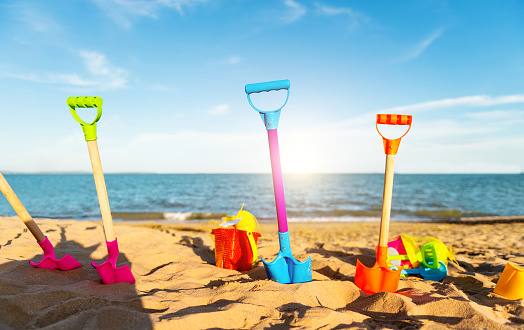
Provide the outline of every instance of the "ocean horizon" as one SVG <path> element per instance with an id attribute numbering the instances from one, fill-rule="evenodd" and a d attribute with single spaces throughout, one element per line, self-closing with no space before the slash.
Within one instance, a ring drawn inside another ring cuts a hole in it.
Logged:
<path id="1" fill-rule="evenodd" d="M 272 220 L 276 217 L 271 174 L 137 174 L 121 173 L 105 175 L 110 205 L 115 220 L 151 220 L 162 219 L 176 221 L 219 219 L 226 214 L 235 214 L 242 206 L 261 221 Z M 524 214 L 524 175 L 518 174 L 395 174 L 391 220 L 417 221 L 440 220 L 452 221 L 467 217 L 519 216 Z M 382 202 L 383 174 L 284 174 L 284 183 L 287 211 L 289 221 L 373 221 L 380 218 Z M 29 212 L 35 218 L 94 220 L 101 218 L 93 177 L 91 173 L 15 174 L 6 172 L 5 177 Z M 5 199 L 0 199 L 0 216 L 15 216 L 15 212 Z"/>

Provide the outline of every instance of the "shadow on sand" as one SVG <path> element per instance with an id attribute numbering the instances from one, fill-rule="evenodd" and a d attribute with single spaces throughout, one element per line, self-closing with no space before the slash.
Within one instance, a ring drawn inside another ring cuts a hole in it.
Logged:
<path id="1" fill-rule="evenodd" d="M 0 309 L 4 311 L 0 315 L 0 328 L 8 329 L 53 327 L 75 329 L 84 328 L 109 329 L 130 328 L 151 329 L 153 326 L 148 313 L 161 312 L 157 310 L 151 310 L 144 307 L 134 284 L 120 283 L 109 285 L 103 285 L 96 270 L 91 264 L 91 255 L 101 244 L 85 247 L 77 242 L 65 239 L 68 225 L 58 225 L 60 232 L 60 242 L 53 242 L 57 259 L 62 258 L 65 254 L 69 254 L 79 261 L 83 268 L 65 271 L 43 269 L 30 266 L 29 259 L 37 262 L 42 259 L 43 253 L 36 255 L 22 255 L 15 260 L 0 265 Z M 130 263 L 125 254 L 119 253 L 118 266 Z M 17 244 L 16 240 L 24 234 L 23 230 L 12 239 L 1 247 Z M 46 235 L 56 230 L 52 229 L 45 232 Z"/>

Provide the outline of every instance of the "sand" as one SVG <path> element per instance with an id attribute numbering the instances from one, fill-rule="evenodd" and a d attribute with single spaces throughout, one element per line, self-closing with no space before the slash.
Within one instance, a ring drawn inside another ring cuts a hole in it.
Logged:
<path id="1" fill-rule="evenodd" d="M 236 328 L 361 329 L 524 329 L 524 300 L 511 301 L 494 294 L 493 289 L 508 259 L 524 266 L 524 223 L 481 224 L 475 225 L 392 222 L 389 235 L 434 236 L 455 248 L 460 267 L 449 266 L 450 274 L 441 282 L 426 281 L 417 277 L 401 279 L 398 293 L 380 293 L 372 295 L 361 292 L 353 283 L 357 258 L 369 266 L 374 265 L 374 248 L 377 243 L 378 223 L 290 223 L 291 244 L 294 256 L 301 261 L 312 256 L 313 282 L 298 284 L 281 284 L 268 280 L 260 260 L 251 271 L 240 272 L 214 267 L 214 244 L 209 232 L 217 223 L 116 223 L 115 227 L 121 252 L 118 265 L 129 264 L 137 280 L 135 284 L 124 283 L 104 285 L 90 262 L 104 260 L 107 255 L 101 222 L 62 220 L 36 220 L 55 247 L 57 258 L 69 253 L 82 264 L 83 268 L 64 272 L 35 268 L 29 265 L 29 260 L 40 261 L 43 252 L 18 218 L 0 218 L 0 329 L 40 328 L 61 329 L 85 328 L 110 329 L 124 328 L 129 329 L 232 329 Z M 278 252 L 276 223 L 261 224 L 262 236 L 259 242 L 259 255 L 271 261 Z"/>

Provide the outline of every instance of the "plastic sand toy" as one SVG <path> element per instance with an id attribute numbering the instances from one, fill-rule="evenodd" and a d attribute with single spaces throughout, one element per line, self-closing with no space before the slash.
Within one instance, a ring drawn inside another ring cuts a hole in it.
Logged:
<path id="1" fill-rule="evenodd" d="M 454 256 L 454 251 L 452 247 L 447 248 L 446 245 L 439 240 L 430 236 L 420 237 L 413 237 L 406 235 L 402 235 L 391 239 L 388 243 L 388 262 L 393 269 L 401 269 L 402 276 L 413 275 L 418 275 L 427 280 L 440 281 L 446 277 L 448 273 L 448 260 L 451 260 L 454 264 L 459 266 Z"/>
<path id="2" fill-rule="evenodd" d="M 233 270 L 244 271 L 250 270 L 253 264 L 257 262 L 258 258 L 257 245 L 260 235 L 260 228 L 256 219 L 252 214 L 244 210 L 243 206 L 236 215 L 223 217 L 223 221 L 218 228 L 213 229 L 211 233 L 215 241 L 215 259 L 217 267 Z"/>

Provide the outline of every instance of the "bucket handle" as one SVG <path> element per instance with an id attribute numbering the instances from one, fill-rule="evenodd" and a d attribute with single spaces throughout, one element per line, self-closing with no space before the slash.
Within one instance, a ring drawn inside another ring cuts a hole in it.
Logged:
<path id="1" fill-rule="evenodd" d="M 253 236 L 253 232 L 247 232 L 247 236 L 251 247 L 253 256 L 252 263 L 253 264 L 255 264 L 257 262 L 258 256 L 257 246 Z"/>

